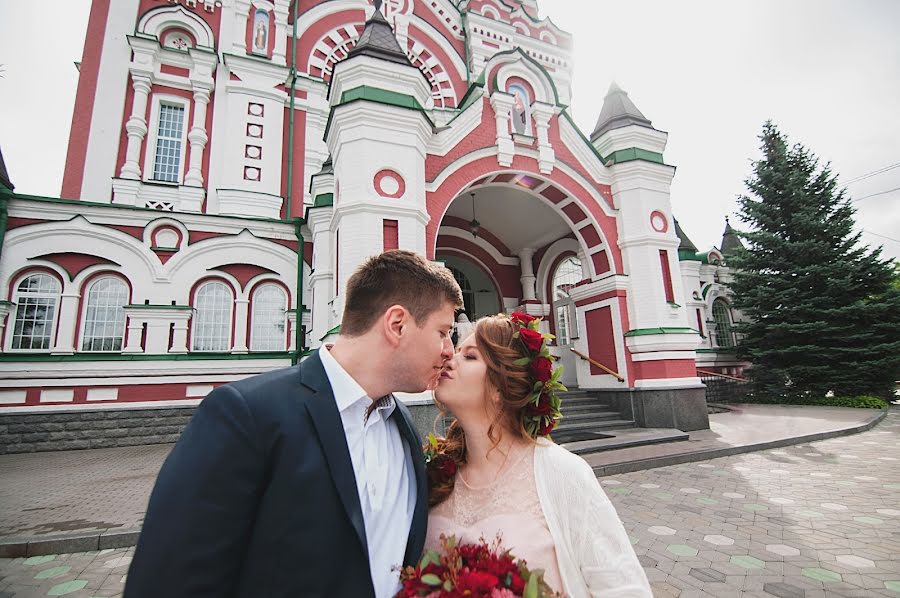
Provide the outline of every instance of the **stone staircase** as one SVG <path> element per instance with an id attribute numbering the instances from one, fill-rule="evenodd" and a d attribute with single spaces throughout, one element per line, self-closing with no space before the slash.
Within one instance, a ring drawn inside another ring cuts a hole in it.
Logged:
<path id="1" fill-rule="evenodd" d="M 688 434 L 679 430 L 638 428 L 633 420 L 623 418 L 619 411 L 611 406 L 601 393 L 575 389 L 559 394 L 562 401 L 561 409 L 563 417 L 561 422 L 552 435 L 554 441 L 576 454 L 586 454 L 615 449 L 688 440 Z"/>

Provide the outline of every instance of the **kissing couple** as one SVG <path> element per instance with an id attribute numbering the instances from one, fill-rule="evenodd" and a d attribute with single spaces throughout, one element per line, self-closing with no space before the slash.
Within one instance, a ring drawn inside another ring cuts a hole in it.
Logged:
<path id="1" fill-rule="evenodd" d="M 549 439 L 560 404 L 547 380 L 546 342 L 530 317 L 520 313 L 478 319 L 473 333 L 454 347 L 451 340 L 455 312 L 462 307 L 462 292 L 449 270 L 409 251 L 393 250 L 368 259 L 349 279 L 339 337 L 296 365 L 218 387 L 203 400 L 158 474 L 126 581 L 124 598 L 285 597 L 388 598 L 404 594 L 399 569 L 417 566 L 424 550 L 439 550 L 448 536 L 466 544 L 499 537 L 503 548 L 543 572 L 543 586 L 570 597 L 650 598 L 650 587 L 621 522 L 588 464 Z M 454 415 L 445 437 L 428 442 L 429 467 L 409 410 L 393 393 L 419 393 L 432 389 L 439 408 Z M 427 595 L 518 596 L 512 591 L 443 593 L 440 587 Z M 546 388 L 536 405 L 531 394 Z"/>

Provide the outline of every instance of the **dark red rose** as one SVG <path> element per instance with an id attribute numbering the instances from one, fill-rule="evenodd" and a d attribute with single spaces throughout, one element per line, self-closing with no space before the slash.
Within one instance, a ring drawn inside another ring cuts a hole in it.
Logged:
<path id="1" fill-rule="evenodd" d="M 547 357 L 539 356 L 532 361 L 530 369 L 531 374 L 537 381 L 546 382 L 550 380 L 552 372 L 552 362 Z"/>
<path id="2" fill-rule="evenodd" d="M 528 414 L 534 416 L 548 416 L 553 413 L 553 409 L 550 396 L 543 392 L 540 397 L 537 406 L 530 402 L 528 405 Z"/>
<path id="3" fill-rule="evenodd" d="M 550 434 L 556 426 L 557 420 L 553 419 L 542 419 L 540 429 L 540 435 L 545 436 Z"/>
<path id="4" fill-rule="evenodd" d="M 520 595 L 524 594 L 525 586 L 526 585 L 525 581 L 518 572 L 512 572 L 511 582 L 508 588 L 517 595 Z"/>
<path id="5" fill-rule="evenodd" d="M 544 340 L 542 334 L 527 328 L 524 328 L 519 331 L 520 338 L 525 346 L 531 351 L 536 352 L 540 350 Z"/>
<path id="6" fill-rule="evenodd" d="M 433 458 L 427 465 L 427 475 L 432 485 L 441 484 L 453 478 L 457 472 L 457 463 L 449 456 L 442 454 Z"/>
<path id="7" fill-rule="evenodd" d="M 511 315 L 511 320 L 515 323 L 519 323 L 525 325 L 537 319 L 537 318 L 521 312 L 513 312 Z"/>

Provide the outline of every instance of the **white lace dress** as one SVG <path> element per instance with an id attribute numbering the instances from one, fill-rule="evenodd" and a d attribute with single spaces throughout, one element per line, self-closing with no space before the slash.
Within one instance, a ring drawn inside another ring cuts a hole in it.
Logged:
<path id="1" fill-rule="evenodd" d="M 490 545 L 500 533 L 504 550 L 510 550 L 515 558 L 525 560 L 530 569 L 543 569 L 545 582 L 556 591 L 563 592 L 555 545 L 543 513 L 536 486 L 534 472 L 534 459 L 535 447 L 531 446 L 500 474 L 497 480 L 486 486 L 474 487 L 467 484 L 461 474 L 457 476 L 454 489 L 449 498 L 432 509 L 429 516 L 426 549 L 440 550 L 440 535 L 455 536 L 462 543 L 476 543 L 483 537 Z"/>

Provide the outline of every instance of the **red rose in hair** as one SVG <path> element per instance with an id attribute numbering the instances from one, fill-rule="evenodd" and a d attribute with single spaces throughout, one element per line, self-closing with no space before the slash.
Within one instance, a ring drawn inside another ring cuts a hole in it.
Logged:
<path id="1" fill-rule="evenodd" d="M 446 454 L 442 454 L 435 457 L 427 466 L 427 473 L 432 484 L 440 484 L 453 478 L 457 472 L 457 462 Z"/>
<path id="2" fill-rule="evenodd" d="M 540 382 L 546 382 L 550 380 L 552 372 L 552 362 L 547 357 L 539 356 L 532 361 L 530 368 L 531 373 L 536 380 Z"/>
<path id="3" fill-rule="evenodd" d="M 529 403 L 528 408 L 528 414 L 534 416 L 548 416 L 553 413 L 553 409 L 549 394 L 541 394 L 538 404 L 536 405 Z"/>
<path id="4" fill-rule="evenodd" d="M 547 420 L 542 419 L 540 429 L 540 434 L 543 436 L 550 434 L 556 426 L 556 420 L 551 419 Z"/>
<path id="5" fill-rule="evenodd" d="M 521 312 L 513 312 L 511 315 L 512 322 L 521 324 L 526 325 L 531 322 L 537 319 L 537 318 Z"/>
<path id="6" fill-rule="evenodd" d="M 526 347 L 531 351 L 535 352 L 540 350 L 544 340 L 542 334 L 528 328 L 524 328 L 519 331 L 520 338 Z"/>

